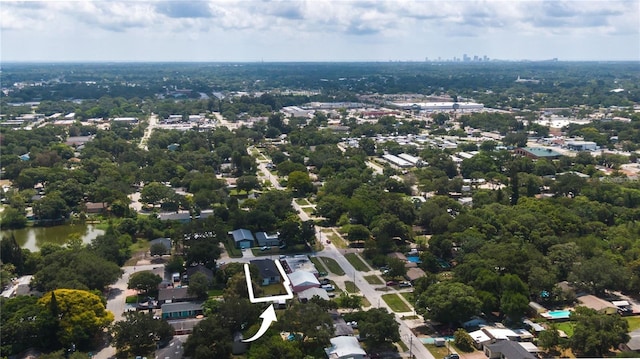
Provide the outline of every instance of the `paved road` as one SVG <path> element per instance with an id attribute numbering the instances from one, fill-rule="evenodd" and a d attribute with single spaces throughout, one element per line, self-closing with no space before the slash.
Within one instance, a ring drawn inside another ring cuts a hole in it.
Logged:
<path id="1" fill-rule="evenodd" d="M 126 304 L 125 301 L 126 297 L 127 285 L 129 278 L 133 273 L 147 270 L 151 270 L 160 265 L 155 264 L 153 265 L 131 266 L 122 267 L 124 273 L 118 280 L 117 282 L 110 286 L 110 288 L 107 299 L 107 304 L 106 308 L 114 314 L 114 321 L 119 321 L 123 319 L 123 315 Z M 115 347 L 107 346 L 94 355 L 94 359 L 105 359 L 114 358 L 116 353 Z"/>
<path id="2" fill-rule="evenodd" d="M 153 114 L 151 114 L 148 119 L 149 123 L 148 127 L 147 127 L 143 136 L 139 144 L 139 148 L 146 150 L 148 150 L 147 143 L 154 129 L 157 127 L 158 123 L 158 119 L 157 115 Z"/>
<path id="3" fill-rule="evenodd" d="M 413 333 L 404 320 L 401 319 L 401 314 L 393 312 L 381 298 L 383 294 L 390 293 L 385 291 L 378 291 L 364 279 L 364 275 L 353 267 L 344 256 L 341 250 L 335 247 L 334 244 L 327 244 L 320 227 L 316 227 L 316 232 L 319 236 L 318 240 L 325 245 L 324 250 L 315 254 L 321 256 L 325 256 L 334 259 L 342 268 L 345 272 L 345 277 L 355 282 L 361 293 L 374 306 L 386 308 L 390 313 L 394 313 L 399 324 L 399 330 L 401 338 L 407 347 L 411 348 L 411 352 L 417 359 L 435 359 L 433 356 Z M 285 189 L 279 185 L 278 179 L 266 167 L 264 162 L 258 165 L 259 169 L 267 179 L 269 179 L 276 189 Z M 310 219 L 307 213 L 293 200 L 292 203 L 302 221 L 306 221 Z M 373 168 L 375 172 L 382 174 L 382 168 L 374 163 L 367 161 L 367 166 Z"/>
<path id="4" fill-rule="evenodd" d="M 388 306 L 385 301 L 381 299 L 381 295 L 392 292 L 379 291 L 374 289 L 377 287 L 383 287 L 384 285 L 373 286 L 364 279 L 364 274 L 356 270 L 348 261 L 344 256 L 340 249 L 336 248 L 333 244 L 325 245 L 325 249 L 317 254 L 317 255 L 331 258 L 335 260 L 345 272 L 345 276 L 349 278 L 355 278 L 355 282 L 361 293 L 373 305 L 371 306 L 386 308 L 390 313 L 394 313 Z M 407 347 L 410 347 L 413 355 L 420 359 L 434 359 L 433 356 L 413 333 L 406 323 L 401 319 L 399 314 L 395 312 L 396 320 L 399 324 L 399 330 L 401 338 Z M 322 232 L 320 232 L 320 239 L 325 243 Z"/>
<path id="5" fill-rule="evenodd" d="M 184 351 L 183 345 L 186 341 L 189 335 L 176 335 L 170 342 L 167 346 L 156 351 L 155 359 L 181 359 Z"/>

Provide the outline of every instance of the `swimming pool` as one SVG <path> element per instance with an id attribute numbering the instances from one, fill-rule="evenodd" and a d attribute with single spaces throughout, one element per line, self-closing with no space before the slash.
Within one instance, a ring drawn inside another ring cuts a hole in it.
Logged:
<path id="1" fill-rule="evenodd" d="M 409 262 L 416 263 L 421 263 L 420 257 L 418 256 L 409 256 L 407 257 L 406 257 Z"/>
<path id="2" fill-rule="evenodd" d="M 549 311 L 545 313 L 541 314 L 544 316 L 550 319 L 567 319 L 570 317 L 571 311 L 569 310 L 555 310 L 553 311 Z"/>

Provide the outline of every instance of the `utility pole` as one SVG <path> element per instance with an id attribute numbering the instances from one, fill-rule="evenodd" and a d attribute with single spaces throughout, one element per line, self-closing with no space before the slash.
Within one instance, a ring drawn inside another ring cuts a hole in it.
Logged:
<path id="1" fill-rule="evenodd" d="M 413 335 L 410 334 L 410 348 L 409 355 L 411 359 L 413 358 L 412 351 L 412 343 Z"/>

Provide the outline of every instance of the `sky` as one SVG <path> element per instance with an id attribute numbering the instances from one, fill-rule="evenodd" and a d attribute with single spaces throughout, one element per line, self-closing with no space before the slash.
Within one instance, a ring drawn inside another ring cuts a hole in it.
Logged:
<path id="1" fill-rule="evenodd" d="M 640 60 L 640 0 L 525 0 L 477 1 L 395 0 L 383 1 L 341 0 L 280 0 L 122 1 L 114 0 L 88 1 L 0 1 L 0 62 L 116 62 L 179 61 L 210 62 L 349 61 L 418 61 L 459 58 L 465 54 L 504 60 L 544 60 L 556 58 L 562 61 Z"/>

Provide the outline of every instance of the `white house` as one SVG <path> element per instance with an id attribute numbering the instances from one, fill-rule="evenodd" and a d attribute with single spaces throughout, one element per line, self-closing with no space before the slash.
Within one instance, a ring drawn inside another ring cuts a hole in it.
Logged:
<path id="1" fill-rule="evenodd" d="M 362 359 L 367 358 L 367 353 L 363 350 L 355 337 L 349 336 L 339 336 L 330 339 L 331 347 L 325 348 L 325 352 L 329 359 Z"/>

